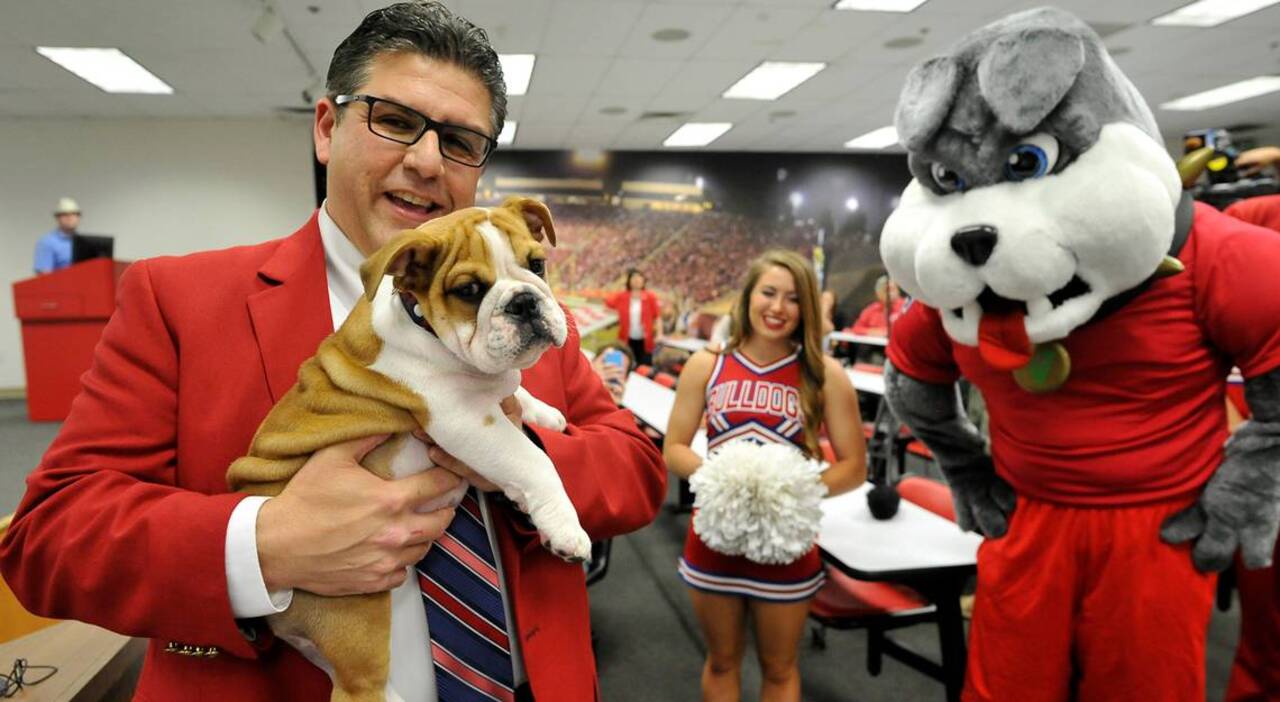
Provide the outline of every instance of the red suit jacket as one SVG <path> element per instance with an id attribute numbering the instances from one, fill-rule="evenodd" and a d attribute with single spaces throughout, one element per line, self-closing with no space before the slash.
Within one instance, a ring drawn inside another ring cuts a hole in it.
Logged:
<path id="1" fill-rule="evenodd" d="M 39 615 L 87 621 L 125 634 L 152 638 L 136 697 L 146 700 L 236 700 L 328 699 L 329 679 L 288 646 L 232 618 L 223 566 L 227 519 L 243 495 L 228 493 L 224 477 L 229 464 L 246 451 L 255 430 L 274 402 L 293 385 L 298 367 L 332 330 L 322 244 L 315 216 L 291 237 L 258 245 L 136 263 L 121 277 L 118 304 L 65 424 L 34 474 L 0 550 L 0 570 L 24 606 Z M 549 350 L 522 378 L 528 391 L 564 412 L 570 423 L 566 434 L 535 430 L 558 470 L 588 532 L 595 540 L 635 530 L 651 522 L 665 493 L 665 469 L 659 454 L 628 413 L 617 409 L 580 352 L 577 330 L 572 325 L 565 348 Z M 583 569 L 552 556 L 500 506 L 495 524 L 527 673 L 535 697 L 546 700 L 590 700 L 597 696 Z M 164 651 L 170 641 L 220 649 L 219 655 L 203 658 Z"/>

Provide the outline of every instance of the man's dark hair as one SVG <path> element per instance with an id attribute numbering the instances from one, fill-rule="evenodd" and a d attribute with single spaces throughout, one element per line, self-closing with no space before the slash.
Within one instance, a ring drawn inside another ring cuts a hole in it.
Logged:
<path id="1" fill-rule="evenodd" d="M 413 52 L 435 59 L 449 62 L 473 74 L 485 87 L 491 98 L 491 120 L 494 139 L 501 132 L 507 109 L 506 88 L 499 59 L 485 31 L 464 18 L 454 14 L 441 4 L 434 2 L 401 2 L 369 13 L 360 24 L 335 50 L 327 75 L 327 93 L 331 99 L 342 94 L 353 94 L 368 80 L 370 63 L 381 54 L 397 52 Z"/>

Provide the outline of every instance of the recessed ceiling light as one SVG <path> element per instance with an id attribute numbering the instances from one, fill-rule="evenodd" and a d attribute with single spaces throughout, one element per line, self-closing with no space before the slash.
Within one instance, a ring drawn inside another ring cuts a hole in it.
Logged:
<path id="1" fill-rule="evenodd" d="M 1203 110 L 1247 99 L 1280 90 L 1280 76 L 1259 76 L 1173 100 L 1160 105 L 1161 109 L 1173 111 L 1192 111 Z"/>
<path id="2" fill-rule="evenodd" d="M 825 63 L 782 62 L 764 61 L 723 93 L 722 97 L 729 98 L 767 100 L 774 100 L 788 92 L 826 67 Z"/>
<path id="3" fill-rule="evenodd" d="M 1177 26 L 1213 27 L 1280 2 L 1280 0 L 1199 0 L 1164 15 L 1157 17 L 1150 22 L 1155 25 Z"/>
<path id="4" fill-rule="evenodd" d="M 108 93 L 171 94 L 175 91 L 171 87 L 117 48 L 84 48 L 36 47 L 38 53 Z"/>
<path id="5" fill-rule="evenodd" d="M 680 28 L 666 28 L 655 31 L 651 34 L 651 38 L 657 41 L 664 42 L 676 42 L 688 39 L 691 35 L 690 31 Z"/>
<path id="6" fill-rule="evenodd" d="M 872 131 L 852 139 L 844 144 L 844 148 L 857 149 L 882 149 L 898 144 L 898 135 L 894 126 L 887 126 Z"/>
<path id="7" fill-rule="evenodd" d="M 704 146 L 714 141 L 730 129 L 734 125 L 725 122 L 709 123 L 701 123 L 691 122 L 683 125 L 664 140 L 663 147 L 681 147 Z"/>
<path id="8" fill-rule="evenodd" d="M 499 145 L 508 145 L 513 143 L 516 135 L 517 126 L 517 122 L 513 120 L 506 120 L 497 140 Z"/>
<path id="9" fill-rule="evenodd" d="M 904 13 L 912 11 L 928 0 L 840 0 L 834 5 L 834 9 L 843 10 L 875 11 Z"/>
<path id="10" fill-rule="evenodd" d="M 508 96 L 520 96 L 526 94 L 536 59 L 535 54 L 499 54 Z"/>

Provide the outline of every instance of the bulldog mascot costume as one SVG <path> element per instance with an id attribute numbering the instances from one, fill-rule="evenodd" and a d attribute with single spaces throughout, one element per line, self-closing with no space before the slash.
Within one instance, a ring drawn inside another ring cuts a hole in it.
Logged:
<path id="1" fill-rule="evenodd" d="M 928 60 L 909 73 L 895 120 L 914 177 L 884 228 L 880 249 L 889 272 L 916 300 L 895 327 L 886 370 L 887 397 L 896 415 L 933 449 L 951 485 L 960 527 L 986 535 L 978 556 L 978 578 L 965 697 L 974 700 L 1193 700 L 1204 696 L 1204 647 L 1216 572 L 1226 568 L 1239 548 L 1248 567 L 1269 565 L 1280 517 L 1280 238 L 1184 197 L 1175 164 L 1166 152 L 1150 110 L 1086 23 L 1058 9 L 1042 8 L 1012 15 L 970 34 L 947 55 Z M 1224 381 L 1233 364 L 1242 369 L 1253 418 L 1226 444 Z M 955 383 L 962 375 L 981 390 L 990 412 L 990 450 L 962 412 Z"/>

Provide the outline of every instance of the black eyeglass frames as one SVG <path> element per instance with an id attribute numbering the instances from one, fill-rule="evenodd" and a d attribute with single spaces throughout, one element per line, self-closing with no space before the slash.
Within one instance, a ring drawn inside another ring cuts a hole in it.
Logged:
<path id="1" fill-rule="evenodd" d="M 471 167 L 482 167 L 497 145 L 496 140 L 481 132 L 462 126 L 435 121 L 411 108 L 387 99 L 366 95 L 336 95 L 333 101 L 341 107 L 357 102 L 365 103 L 368 107 L 366 123 L 369 130 L 377 136 L 405 145 L 414 145 L 429 131 L 436 131 L 441 155 L 446 159 Z"/>

